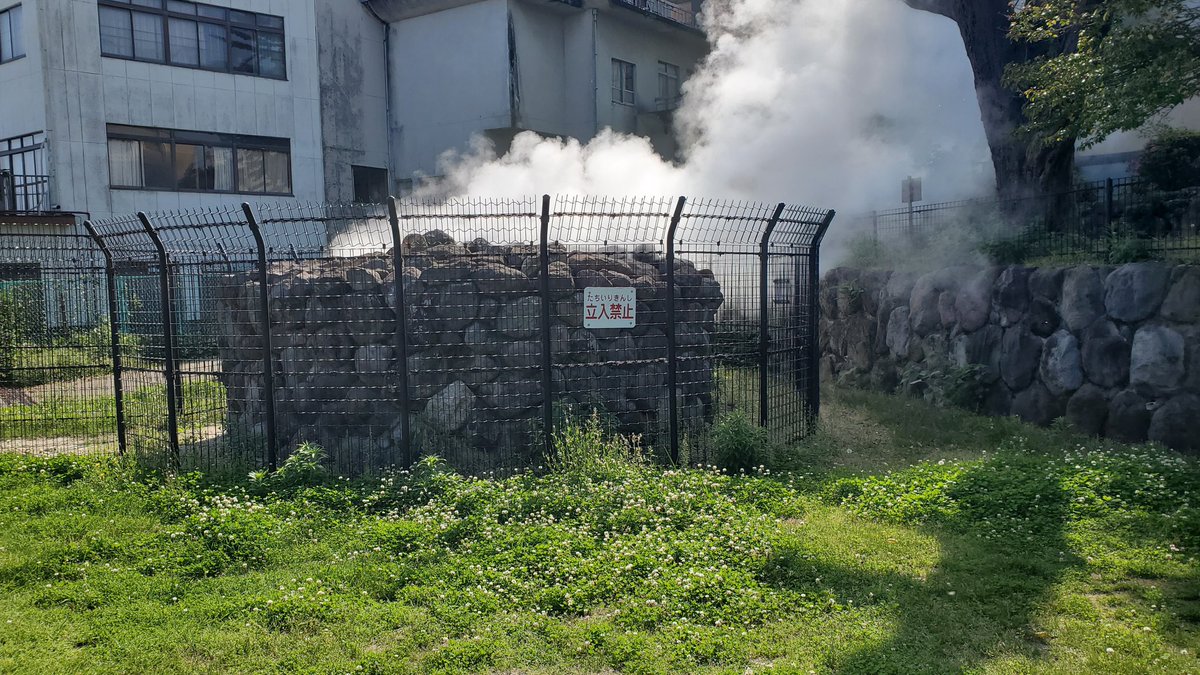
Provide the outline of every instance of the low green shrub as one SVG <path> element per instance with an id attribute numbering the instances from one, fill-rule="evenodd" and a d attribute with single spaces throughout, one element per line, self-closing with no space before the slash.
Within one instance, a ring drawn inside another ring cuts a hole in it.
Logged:
<path id="1" fill-rule="evenodd" d="M 287 457 L 281 466 L 274 472 L 258 471 L 250 474 L 251 484 L 259 494 L 274 492 L 282 494 L 292 494 L 301 489 L 320 486 L 326 483 L 330 477 L 325 465 L 327 454 L 321 446 L 311 443 L 303 443 Z"/>
<path id="2" fill-rule="evenodd" d="M 614 433 L 601 422 L 600 413 L 593 411 L 591 415 L 582 421 L 568 417 L 565 424 L 556 429 L 551 455 L 547 459 L 547 466 L 554 472 L 595 476 L 604 476 L 645 465 L 645 451 L 641 446 L 639 437 Z"/>
<path id="3" fill-rule="evenodd" d="M 743 411 L 734 411 L 721 416 L 713 426 L 712 435 L 714 455 L 718 466 L 730 471 L 752 472 L 759 467 L 770 468 L 774 466 L 775 456 L 773 444 L 768 430 L 755 424 Z"/>

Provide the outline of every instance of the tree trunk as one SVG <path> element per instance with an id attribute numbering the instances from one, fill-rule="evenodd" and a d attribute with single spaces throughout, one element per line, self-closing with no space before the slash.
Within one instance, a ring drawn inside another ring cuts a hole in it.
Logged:
<path id="1" fill-rule="evenodd" d="M 903 0 L 911 7 L 945 16 L 957 23 L 972 68 L 979 107 L 995 171 L 997 196 L 1001 199 L 1016 199 L 1035 194 L 1055 193 L 1067 190 L 1072 186 L 1074 162 L 1074 141 L 1046 144 L 1042 138 L 1018 131 L 1025 121 L 1021 94 L 1004 86 L 1003 79 L 1006 65 L 1028 61 L 1039 53 L 1034 47 L 1014 42 L 1008 38 L 1010 0 Z"/>

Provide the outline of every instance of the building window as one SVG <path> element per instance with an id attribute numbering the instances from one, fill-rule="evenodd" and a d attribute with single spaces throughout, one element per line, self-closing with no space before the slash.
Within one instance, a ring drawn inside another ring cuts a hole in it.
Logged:
<path id="1" fill-rule="evenodd" d="M 636 81 L 635 64 L 613 58 L 612 63 L 612 102 L 627 105 L 635 105 L 635 85 Z"/>
<path id="2" fill-rule="evenodd" d="M 181 131 L 117 125 L 108 125 L 110 183 L 111 187 L 179 191 L 290 195 L 292 190 L 290 148 L 288 139 Z"/>
<path id="3" fill-rule="evenodd" d="M 281 17 L 174 0 L 100 0 L 99 15 L 101 50 L 104 56 L 280 79 L 286 79 L 286 64 L 284 42 L 284 21 Z"/>
<path id="4" fill-rule="evenodd" d="M 354 203 L 380 203 L 385 201 L 388 197 L 387 181 L 388 177 L 386 169 L 360 166 L 352 166 L 354 189 Z"/>
<path id="5" fill-rule="evenodd" d="M 21 29 L 22 9 L 21 4 L 0 11 L 0 63 L 16 59 L 25 56 L 23 40 Z"/>
<path id="6" fill-rule="evenodd" d="M 45 134 L 40 132 L 0 140 L 0 203 L 0 211 L 49 211 L 49 179 L 45 163 Z"/>
<path id="7" fill-rule="evenodd" d="M 681 97 L 680 80 L 680 71 L 679 66 L 660 61 L 658 65 L 658 95 L 657 106 L 659 110 L 671 110 L 677 107 Z"/>

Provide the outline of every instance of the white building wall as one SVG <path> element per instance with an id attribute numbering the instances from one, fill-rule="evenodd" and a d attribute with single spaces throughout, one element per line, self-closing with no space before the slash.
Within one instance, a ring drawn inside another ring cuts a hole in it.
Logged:
<path id="1" fill-rule="evenodd" d="M 415 172 L 431 174 L 437 170 L 437 158 L 448 149 L 465 150 L 472 135 L 490 129 L 510 127 L 512 122 L 509 101 L 508 17 L 507 0 L 486 0 L 477 3 L 391 23 L 392 114 L 396 130 L 395 149 L 397 154 L 396 179 L 411 178 Z"/>
<path id="2" fill-rule="evenodd" d="M 387 75 L 385 44 L 386 26 L 360 3 L 343 0 L 316 0 L 317 23 L 320 27 L 319 54 L 321 109 L 321 131 L 324 154 L 325 199 L 337 203 L 351 202 L 354 196 L 353 165 L 387 169 L 389 165 Z"/>
<path id="3" fill-rule="evenodd" d="M 569 72 L 566 54 L 565 24 L 579 12 L 573 9 L 571 14 L 555 11 L 514 0 L 509 3 L 514 29 L 515 57 L 519 74 L 518 81 L 519 103 L 516 110 L 516 127 L 553 135 L 564 135 L 571 132 L 567 112 L 567 83 L 587 71 Z"/>
<path id="4" fill-rule="evenodd" d="M 603 93 L 607 97 L 608 81 L 598 82 L 596 78 L 597 70 L 595 66 L 597 45 L 597 28 L 599 10 L 588 9 L 564 20 L 564 70 L 568 74 L 562 88 L 565 98 L 566 133 L 574 138 L 589 139 L 598 132 L 597 105 L 601 91 L 598 85 L 605 87 Z"/>
<path id="5" fill-rule="evenodd" d="M 684 81 L 707 51 L 705 39 L 699 34 L 671 26 L 664 26 L 662 22 L 615 7 L 599 14 L 596 30 L 597 36 L 596 45 L 597 119 L 599 128 L 609 127 L 627 133 L 639 133 L 637 113 L 655 112 L 658 94 L 658 62 L 662 61 L 679 66 Z M 636 64 L 636 105 L 632 106 L 613 102 L 611 93 L 612 77 L 612 58 Z"/>
<path id="6" fill-rule="evenodd" d="M 43 0 L 22 0 L 22 19 L 21 32 L 27 56 L 0 65 L 0 139 L 44 131 L 46 124 L 46 112 L 43 94 L 45 87 L 42 72 L 42 56 L 39 48 L 38 29 L 38 6 Z M 18 3 L 6 0 L 0 0 L 0 12 Z"/>
<path id="7" fill-rule="evenodd" d="M 255 195 L 207 194 L 109 188 L 106 123 L 225 133 L 291 138 L 293 193 L 299 201 L 321 201 L 324 195 L 315 13 L 313 3 L 294 0 L 211 0 L 210 4 L 285 16 L 287 81 L 100 57 L 98 10 L 94 0 L 38 0 L 47 102 L 46 128 L 55 199 L 65 209 L 88 211 L 95 217 L 124 213 L 224 205 L 243 200 L 256 201 Z"/>

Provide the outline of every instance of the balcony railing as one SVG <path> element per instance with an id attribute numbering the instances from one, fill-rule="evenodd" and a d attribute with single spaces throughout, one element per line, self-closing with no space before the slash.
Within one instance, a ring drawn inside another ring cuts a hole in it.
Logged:
<path id="1" fill-rule="evenodd" d="M 695 12 L 689 7 L 685 7 L 663 0 L 612 0 L 613 4 L 636 10 L 640 12 L 692 28 L 699 29 Z"/>
<path id="2" fill-rule="evenodd" d="M 38 213 L 50 211 L 49 189 L 50 181 L 49 176 L 39 175 L 14 174 L 5 170 L 0 170 L 0 212 L 17 213 Z"/>

